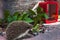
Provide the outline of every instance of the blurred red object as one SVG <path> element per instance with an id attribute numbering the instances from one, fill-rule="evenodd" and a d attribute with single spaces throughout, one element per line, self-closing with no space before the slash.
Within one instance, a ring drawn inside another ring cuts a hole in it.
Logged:
<path id="1" fill-rule="evenodd" d="M 53 1 L 49 0 L 51 1 L 41 2 L 40 1 L 39 6 L 42 7 L 44 12 L 46 12 L 46 14 L 47 14 L 49 18 L 44 20 L 46 21 L 44 22 L 49 23 L 53 23 L 58 21 L 58 3 L 55 1 Z"/>

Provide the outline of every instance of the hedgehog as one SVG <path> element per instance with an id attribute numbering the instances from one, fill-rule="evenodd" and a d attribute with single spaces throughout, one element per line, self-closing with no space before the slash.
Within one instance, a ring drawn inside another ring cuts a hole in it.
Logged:
<path id="1" fill-rule="evenodd" d="M 30 38 L 33 36 L 31 33 L 28 32 L 32 29 L 33 25 L 30 24 L 23 21 L 14 21 L 12 22 L 7 26 L 6 31 L 7 40 L 21 40 L 25 39 Z"/>

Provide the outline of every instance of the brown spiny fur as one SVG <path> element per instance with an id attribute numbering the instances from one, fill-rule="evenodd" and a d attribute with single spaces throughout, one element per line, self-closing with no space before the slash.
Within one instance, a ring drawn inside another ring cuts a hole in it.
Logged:
<path id="1" fill-rule="evenodd" d="M 32 25 L 27 23 L 23 21 L 15 21 L 11 23 L 10 23 L 7 28 L 6 30 L 7 40 L 12 40 L 17 37 L 21 34 L 25 32 L 27 29 L 31 29 L 32 27 Z M 21 40 L 21 39 L 20 38 L 20 40 Z"/>

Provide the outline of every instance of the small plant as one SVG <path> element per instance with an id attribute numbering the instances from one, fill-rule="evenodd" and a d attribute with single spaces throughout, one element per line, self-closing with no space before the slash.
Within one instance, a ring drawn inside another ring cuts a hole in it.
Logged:
<path id="1" fill-rule="evenodd" d="M 34 22 L 33 21 L 29 16 L 27 13 L 28 12 L 22 12 L 20 16 L 18 16 L 17 20 L 22 20 L 28 23 Z"/>
<path id="2" fill-rule="evenodd" d="M 33 20 L 29 18 L 27 13 L 25 12 L 21 12 L 23 13 L 16 12 L 12 15 L 10 15 L 10 13 L 7 9 L 4 13 L 4 20 L 8 22 L 9 23 L 13 21 L 21 21 L 22 20 L 28 22 L 28 23 L 33 22 Z M 28 19 L 28 20 L 27 21 L 27 19 Z"/>
<path id="3" fill-rule="evenodd" d="M 33 10 L 29 9 L 29 12 L 30 16 L 34 21 L 33 32 L 36 32 L 34 31 L 39 32 L 39 30 L 40 28 L 38 27 L 41 27 L 44 22 L 43 20 L 48 19 L 48 16 L 47 15 L 40 6 L 38 6 L 35 13 Z M 39 23 L 39 26 L 38 25 Z"/>
<path id="4" fill-rule="evenodd" d="M 2 22 L 3 26 L 3 27 L 8 25 L 10 23 L 14 21 L 24 21 L 28 23 L 34 22 L 33 21 L 33 20 L 27 16 L 30 16 L 26 13 L 28 12 L 21 12 L 23 13 L 18 12 L 14 12 L 14 14 L 10 14 L 10 11 L 9 10 L 5 10 L 4 13 L 4 18 Z"/>

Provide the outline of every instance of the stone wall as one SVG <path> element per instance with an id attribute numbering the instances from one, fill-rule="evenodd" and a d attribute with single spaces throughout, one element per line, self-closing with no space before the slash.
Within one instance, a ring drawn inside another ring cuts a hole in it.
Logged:
<path id="1" fill-rule="evenodd" d="M 12 13 L 16 11 L 22 12 L 23 11 L 27 11 L 27 9 L 32 8 L 33 8 L 33 6 L 39 1 L 43 1 L 41 0 L 4 0 L 4 9 L 6 9 L 10 10 L 11 14 Z"/>

